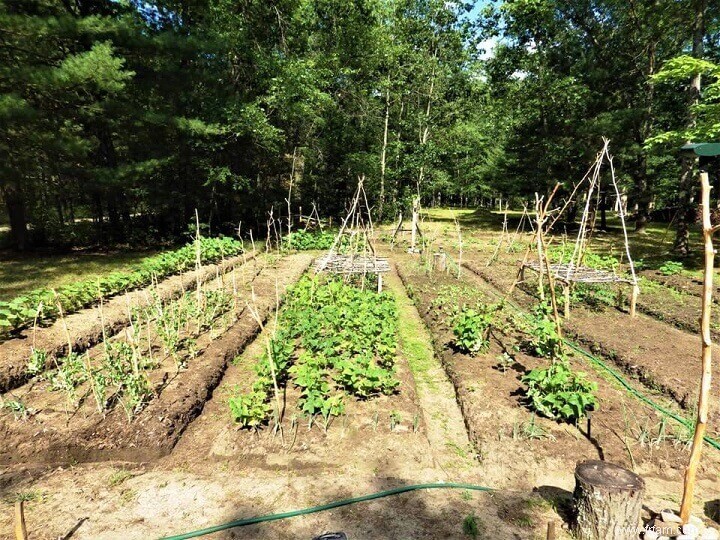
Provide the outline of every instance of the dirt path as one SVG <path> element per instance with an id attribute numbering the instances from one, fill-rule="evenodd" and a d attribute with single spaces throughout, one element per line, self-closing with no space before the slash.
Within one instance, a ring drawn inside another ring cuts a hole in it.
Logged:
<path id="1" fill-rule="evenodd" d="M 387 285 L 396 296 L 402 318 L 400 329 L 400 343 L 412 371 L 427 431 L 426 433 L 435 464 L 447 474 L 447 480 L 451 481 L 460 474 L 465 475 L 477 468 L 476 453 L 469 439 L 462 413 L 458 405 L 454 388 L 441 364 L 435 356 L 432 345 L 432 338 L 411 300 L 407 295 L 405 288 L 396 272 L 392 272 L 387 278 Z"/>

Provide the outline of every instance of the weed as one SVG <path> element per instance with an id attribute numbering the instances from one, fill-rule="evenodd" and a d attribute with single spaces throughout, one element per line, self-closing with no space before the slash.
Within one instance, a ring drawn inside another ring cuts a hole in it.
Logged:
<path id="1" fill-rule="evenodd" d="M 1 404 L 2 408 L 6 409 L 11 412 L 16 420 L 19 420 L 27 418 L 29 411 L 26 405 L 22 401 L 18 400 L 2 400 Z"/>
<path id="2" fill-rule="evenodd" d="M 389 418 L 390 420 L 390 431 L 394 431 L 396 427 L 400 425 L 402 421 L 402 417 L 400 413 L 397 411 L 391 411 Z"/>
<path id="3" fill-rule="evenodd" d="M 464 518 L 462 528 L 465 535 L 475 539 L 479 538 L 479 536 L 484 529 L 481 522 L 474 513 L 468 515 Z"/>
<path id="4" fill-rule="evenodd" d="M 133 476 L 132 472 L 124 469 L 117 469 L 108 477 L 108 484 L 111 488 L 122 484 Z"/>

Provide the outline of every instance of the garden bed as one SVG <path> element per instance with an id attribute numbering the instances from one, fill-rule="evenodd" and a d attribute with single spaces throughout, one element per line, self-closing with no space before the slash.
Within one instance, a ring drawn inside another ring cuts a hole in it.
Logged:
<path id="1" fill-rule="evenodd" d="M 102 319 L 100 309 L 90 308 L 68 315 L 46 327 L 29 328 L 22 331 L 14 338 L 0 343 L 0 392 L 4 393 L 23 384 L 28 380 L 27 365 L 34 349 L 45 352 L 48 366 L 52 365 L 53 359 L 67 355 L 70 343 L 74 352 L 81 352 L 99 343 L 103 338 L 103 319 L 105 334 L 112 335 L 127 326 L 129 309 L 148 305 L 154 296 L 166 302 L 176 298 L 185 291 L 196 286 L 198 280 L 205 282 L 253 260 L 255 255 L 249 255 L 230 258 L 218 264 L 204 267 L 199 271 L 193 270 L 167 279 L 155 285 L 106 300 L 103 304 Z M 247 270 L 248 274 L 255 271 L 254 266 L 248 265 Z"/>
<path id="2" fill-rule="evenodd" d="M 73 391 L 73 400 L 62 392 L 49 390 L 55 379 L 45 378 L 37 379 L 3 396 L 6 402 L 19 402 L 23 409 L 11 411 L 6 407 L 0 420 L 0 432 L 8 443 L 0 451 L 0 462 L 9 463 L 94 461 L 106 459 L 145 460 L 165 454 L 172 448 L 187 425 L 201 412 L 205 402 L 219 382 L 229 361 L 238 354 L 259 330 L 259 326 L 245 308 L 245 301 L 253 303 L 262 319 L 275 308 L 277 298 L 276 283 L 281 290 L 298 278 L 310 263 L 310 255 L 284 257 L 275 267 L 265 266 L 255 278 L 242 285 L 226 275 L 222 288 L 227 291 L 233 281 L 239 295 L 235 304 L 235 313 L 213 330 L 204 328 L 195 336 L 181 336 L 195 352 L 181 358 L 182 366 L 170 355 L 162 355 L 153 336 L 147 339 L 153 345 L 145 351 L 139 347 L 130 361 L 155 349 L 156 363 L 138 375 L 137 369 L 125 370 L 124 386 L 102 402 L 109 405 L 101 412 L 95 397 L 97 373 L 104 374 L 93 370 L 108 343 L 100 344 L 85 357 L 89 373 L 96 373 L 92 378 L 84 377 Z M 146 398 L 141 402 L 130 401 L 130 397 L 144 388 Z M 178 351 L 185 355 L 186 350 L 179 346 Z M 65 378 L 77 376 L 70 372 Z"/>
<path id="3" fill-rule="evenodd" d="M 581 304 L 573 307 L 571 318 L 563 322 L 569 336 L 595 352 L 611 360 L 621 369 L 641 382 L 650 390 L 659 390 L 686 410 L 685 415 L 691 418 L 696 400 L 701 372 L 699 336 L 687 333 L 643 314 L 639 314 L 634 318 L 617 309 L 602 305 L 591 308 Z M 498 263 L 489 267 L 474 261 L 466 263 L 466 268 L 501 291 L 507 291 L 515 278 L 510 267 Z M 527 309 L 537 303 L 533 288 L 534 283 L 527 283 L 515 290 L 512 298 Z M 720 410 L 714 402 L 711 406 L 711 415 L 716 418 Z"/>
<path id="4" fill-rule="evenodd" d="M 569 477 L 580 459 L 607 459 L 651 476 L 662 470 L 662 476 L 679 480 L 688 456 L 687 447 L 692 432 L 657 413 L 599 374 L 578 358 L 571 359 L 572 369 L 586 373 L 598 386 L 599 409 L 592 416 L 591 439 L 587 435 L 587 424 L 583 420 L 578 427 L 553 421 L 530 412 L 524 400 L 525 385 L 518 379 L 528 371 L 548 364 L 548 359 L 535 357 L 516 349 L 525 338 L 510 325 L 511 319 L 497 325 L 506 327 L 492 332 L 487 351 L 472 355 L 461 353 L 452 346 L 454 334 L 445 317 L 451 307 L 462 302 L 497 302 L 471 274 L 461 281 L 440 272 L 429 276 L 409 257 L 400 265 L 401 275 L 416 301 L 420 312 L 433 335 L 436 347 L 455 386 L 471 437 L 483 461 L 490 465 L 488 474 L 495 475 L 494 482 L 515 487 L 541 486 L 556 475 Z M 702 475 L 709 479 L 720 470 L 720 453 L 709 449 Z"/>

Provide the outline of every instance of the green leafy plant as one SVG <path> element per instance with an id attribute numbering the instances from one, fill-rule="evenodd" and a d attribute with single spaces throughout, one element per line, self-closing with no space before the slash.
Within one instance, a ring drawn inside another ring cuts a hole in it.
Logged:
<path id="1" fill-rule="evenodd" d="M 248 394 L 236 396 L 229 399 L 229 406 L 233 419 L 243 427 L 257 428 L 265 421 L 271 410 L 268 400 L 268 394 L 264 391 L 254 391 Z"/>
<path id="2" fill-rule="evenodd" d="M 38 375 L 45 371 L 46 366 L 47 362 L 47 352 L 40 349 L 32 348 L 30 356 L 26 367 L 26 371 L 29 375 L 34 376 Z"/>
<path id="3" fill-rule="evenodd" d="M 662 275 L 667 276 L 677 275 L 682 273 L 684 267 L 682 262 L 674 261 L 666 261 L 657 269 Z"/>
<path id="4" fill-rule="evenodd" d="M 543 357 L 556 358 L 562 356 L 562 338 L 558 333 L 555 321 L 551 319 L 552 307 L 546 302 L 537 305 L 533 311 L 531 316 L 527 322 L 525 330 L 530 336 L 529 341 L 525 344 L 527 349 L 539 356 Z"/>
<path id="5" fill-rule="evenodd" d="M 279 325 L 270 343 L 270 355 L 266 351 L 255 365 L 256 379 L 252 386 L 251 398 L 243 399 L 232 398 L 233 417 L 243 426 L 257 427 L 266 420 L 271 410 L 269 405 L 273 392 L 272 367 L 280 386 L 291 380 L 302 392 L 297 405 L 312 425 L 313 417 L 320 416 L 326 429 L 332 417 L 341 415 L 345 408 L 345 398 L 348 394 L 363 399 L 382 394 L 389 395 L 396 391 L 399 382 L 393 370 L 397 346 L 397 314 L 393 298 L 385 292 L 381 294 L 352 286 L 341 279 L 305 276 L 288 291 L 284 307 L 278 317 Z"/>
<path id="6" fill-rule="evenodd" d="M 284 247 L 288 249 L 301 250 L 325 250 L 331 247 L 335 239 L 335 234 L 331 232 L 297 230 L 285 236 L 283 240 Z"/>
<path id="7" fill-rule="evenodd" d="M 455 338 L 453 343 L 460 351 L 468 353 L 475 353 L 487 350 L 489 346 L 489 333 L 494 320 L 494 309 L 490 309 L 486 307 L 483 311 L 465 307 L 459 313 L 454 319 L 453 331 Z"/>
<path id="8" fill-rule="evenodd" d="M 98 302 L 100 297 L 106 297 L 150 284 L 154 280 L 190 270 L 196 265 L 197 245 L 193 242 L 179 249 L 160 254 L 146 259 L 131 273 L 115 272 L 101 278 L 81 281 L 54 290 L 48 289 L 38 289 L 17 297 L 7 302 L 0 301 L 0 334 L 19 329 L 31 324 L 38 317 L 47 322 L 58 317 L 60 309 L 67 314 Z M 199 238 L 200 258 L 202 264 L 215 263 L 223 258 L 236 255 L 244 250 L 242 242 L 229 237 Z"/>
<path id="9" fill-rule="evenodd" d="M 538 368 L 531 371 L 522 377 L 522 382 L 528 385 L 526 396 L 531 408 L 541 414 L 550 418 L 571 422 L 575 422 L 584 417 L 589 409 L 595 409 L 598 404 L 595 394 L 597 390 L 597 384 L 587 379 L 585 373 L 572 371 L 567 361 L 561 360 L 556 360 L 547 368 Z"/>

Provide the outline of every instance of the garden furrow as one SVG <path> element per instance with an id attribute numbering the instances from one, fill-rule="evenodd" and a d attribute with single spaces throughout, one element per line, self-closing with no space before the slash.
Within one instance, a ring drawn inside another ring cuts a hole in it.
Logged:
<path id="1" fill-rule="evenodd" d="M 99 343 L 103 337 L 103 321 L 105 334 L 113 335 L 128 325 L 128 315 L 130 308 L 148 305 L 150 301 L 150 290 L 162 300 L 170 300 L 179 296 L 185 291 L 195 286 L 198 281 L 205 282 L 235 267 L 240 268 L 255 259 L 255 254 L 234 257 L 219 263 L 171 277 L 153 286 L 111 298 L 103 303 L 102 316 L 98 308 L 89 308 L 76 312 L 54 322 L 51 326 L 26 329 L 16 338 L 0 343 L 0 392 L 4 393 L 18 387 L 28 381 L 27 364 L 33 349 L 44 351 L 47 355 L 48 368 L 54 359 L 67 354 L 70 346 L 74 352 L 81 352 Z"/>
<path id="2" fill-rule="evenodd" d="M 594 311 L 578 305 L 572 307 L 571 317 L 563 322 L 564 329 L 569 336 L 592 351 L 610 360 L 623 371 L 639 381 L 651 391 L 659 391 L 672 399 L 683 409 L 692 410 L 696 402 L 701 371 L 700 354 L 701 344 L 699 336 L 693 335 L 643 314 L 639 314 L 634 318 L 616 309 L 610 308 Z M 491 286 L 501 291 L 508 290 L 514 275 L 506 267 L 494 272 L 492 267 L 488 268 L 472 262 L 465 262 L 463 266 Z M 515 288 L 514 299 L 527 308 L 537 304 L 537 299 L 522 288 Z M 711 415 L 716 418 L 719 413 L 717 403 L 711 405 Z M 717 353 L 719 347 L 713 346 Z M 501 280 L 499 274 L 506 277 Z"/>
<path id="3" fill-rule="evenodd" d="M 220 381 L 229 362 L 250 342 L 261 328 L 246 308 L 235 323 L 218 338 L 208 344 L 202 353 L 189 361 L 187 367 L 168 379 L 156 396 L 138 413 L 129 420 L 123 408 L 116 405 L 103 416 L 87 403 L 69 414 L 59 410 L 39 411 L 22 419 L 13 419 L 12 415 L 6 413 L 0 420 L 0 435 L 9 443 L 0 450 L 0 463 L 53 463 L 112 460 L 143 461 L 167 454 L 176 443 L 189 423 L 199 415 L 214 389 Z M 280 260 L 277 265 L 263 268 L 255 280 L 239 293 L 238 303 L 242 305 L 247 301 L 264 319 L 275 309 L 278 291 L 281 295 L 286 287 L 298 279 L 311 263 L 310 255 L 291 255 Z"/>

